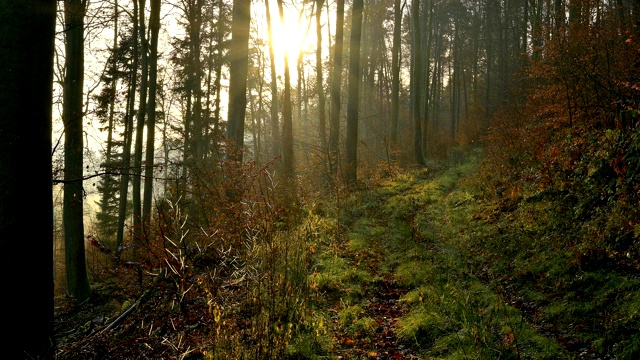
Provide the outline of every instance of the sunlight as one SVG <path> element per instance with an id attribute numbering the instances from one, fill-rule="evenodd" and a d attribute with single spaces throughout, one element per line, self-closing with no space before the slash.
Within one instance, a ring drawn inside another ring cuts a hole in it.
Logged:
<path id="1" fill-rule="evenodd" d="M 289 64 L 291 69 L 295 69 L 296 60 L 300 51 L 304 51 L 315 49 L 316 40 L 314 35 L 315 19 L 308 17 L 311 15 L 309 9 L 305 9 L 301 17 L 300 9 L 285 4 L 284 9 L 284 25 L 280 21 L 277 5 L 277 1 L 270 1 L 273 30 L 274 52 L 281 65 L 286 52 L 289 56 Z M 278 66 L 279 73 L 283 65 Z"/>

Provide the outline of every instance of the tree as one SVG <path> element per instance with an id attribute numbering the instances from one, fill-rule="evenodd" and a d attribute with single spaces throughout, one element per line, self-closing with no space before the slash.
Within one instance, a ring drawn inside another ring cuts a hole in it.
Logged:
<path id="1" fill-rule="evenodd" d="M 65 43 L 65 68 L 63 118 L 65 133 L 65 156 L 63 221 L 64 227 L 67 293 L 80 302 L 89 298 L 91 294 L 86 268 L 84 240 L 83 183 L 83 104 L 84 50 L 84 19 L 87 5 L 86 0 L 65 0 L 64 5 L 65 22 L 64 27 L 66 36 Z"/>
<path id="2" fill-rule="evenodd" d="M 341 92 L 342 79 L 343 51 L 344 17 L 344 0 L 338 0 L 336 12 L 336 29 L 334 49 L 334 59 L 331 77 L 331 107 L 329 133 L 329 155 L 332 175 L 337 174 L 337 166 L 340 124 Z"/>
<path id="3" fill-rule="evenodd" d="M 293 128 L 291 94 L 290 72 L 289 65 L 289 56 L 288 52 L 285 52 L 284 57 L 284 83 L 283 106 L 283 127 L 282 131 L 283 161 L 283 170 L 286 182 L 292 179 L 293 173 L 293 158 L 294 154 L 293 149 Z M 277 1 L 279 12 L 280 20 L 283 25 L 284 23 L 284 10 L 282 0 Z"/>
<path id="4" fill-rule="evenodd" d="M 232 36 L 229 54 L 229 59 L 230 63 L 228 120 L 227 129 L 227 137 L 232 142 L 233 152 L 229 155 L 230 159 L 240 162 L 242 162 L 242 154 L 244 143 L 244 126 L 247 100 L 246 95 L 248 67 L 248 46 L 250 30 L 250 20 L 251 22 L 250 9 L 251 1 L 239 0 L 234 0 L 233 5 Z"/>
<path id="5" fill-rule="evenodd" d="M 399 114 L 399 103 L 400 81 L 400 58 L 401 32 L 402 13 L 401 2 L 400 0 L 394 0 L 394 26 L 392 52 L 392 79 L 391 102 L 391 140 L 394 145 L 397 141 L 398 122 Z"/>
<path id="6" fill-rule="evenodd" d="M 148 228 L 151 222 L 151 215 L 153 180 L 155 145 L 156 107 L 158 50 L 158 41 L 160 25 L 160 14 L 161 0 L 151 0 L 150 19 L 149 23 L 150 31 L 149 77 L 149 97 L 147 109 L 147 134 L 144 189 L 143 206 L 142 210 L 143 220 L 143 225 L 145 228 L 145 234 L 148 234 Z"/>
<path id="7" fill-rule="evenodd" d="M 357 159 L 358 125 L 360 94 L 360 51 L 362 28 L 363 0 L 354 0 L 352 7 L 352 21 L 349 52 L 349 64 L 347 117 L 346 140 L 345 150 L 346 180 L 351 185 L 355 185 L 357 178 Z"/>
<path id="8" fill-rule="evenodd" d="M 4 283 L 3 307 L 20 316 L 10 316 L 5 319 L 6 331 L 2 334 L 3 356 L 8 359 L 39 358 L 50 358 L 53 354 L 53 232 L 51 111 L 56 0 L 0 0 L 0 43 L 4 45 L 0 53 L 0 130 L 0 222 L 0 253 L 4 254 L 0 266 L 1 273 L 6 275 Z M 24 156 L 27 146 L 29 155 L 28 162 Z"/>
<path id="9" fill-rule="evenodd" d="M 414 152 L 415 160 L 418 165 L 425 165 L 422 136 L 421 100 L 421 89 L 422 57 L 422 49 L 420 18 L 420 11 L 419 0 L 412 0 L 412 4 L 411 8 L 412 14 L 413 43 L 412 60 L 412 81 L 413 105 L 412 109 L 414 126 Z"/>
<path id="10" fill-rule="evenodd" d="M 316 84 L 318 95 L 319 132 L 320 143 L 323 151 L 327 148 L 326 137 L 326 127 L 325 104 L 325 99 L 323 83 L 322 51 L 322 29 L 321 20 L 322 8 L 324 0 L 317 0 L 316 19 L 316 35 L 317 39 L 316 56 Z"/>
<path id="11" fill-rule="evenodd" d="M 280 152 L 277 140 L 280 136 L 278 113 L 278 106 L 277 83 L 276 69 L 274 49 L 273 30 L 270 12 L 269 0 L 265 0 L 266 16 L 268 30 L 269 48 L 270 69 L 271 83 L 270 81 L 271 100 L 270 108 L 271 124 L 271 132 L 272 144 L 271 153 L 274 158 L 278 156 Z"/>

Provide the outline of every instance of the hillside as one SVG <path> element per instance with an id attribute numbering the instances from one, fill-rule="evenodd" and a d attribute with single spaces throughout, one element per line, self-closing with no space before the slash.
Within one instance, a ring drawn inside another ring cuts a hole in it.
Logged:
<path id="1" fill-rule="evenodd" d="M 204 274 L 214 281 L 198 257 L 184 259 L 192 289 L 178 298 L 168 275 L 149 284 L 136 299 L 112 288 L 97 289 L 92 302 L 66 312 L 60 307 L 56 322 L 60 348 L 58 358 L 224 358 L 459 359 L 521 358 L 530 359 L 635 359 L 640 352 L 639 308 L 640 300 L 640 279 L 625 266 L 616 267 L 612 262 L 593 262 L 566 240 L 572 236 L 567 210 L 553 195 L 516 193 L 513 189 L 495 191 L 483 177 L 482 154 L 478 150 L 458 164 L 432 164 L 426 168 L 397 174 L 357 193 L 339 194 L 334 200 L 313 204 L 301 224 L 281 246 L 272 243 L 260 268 L 222 279 L 217 290 L 205 286 Z M 117 316 L 129 309 L 121 321 L 113 323 Z"/>

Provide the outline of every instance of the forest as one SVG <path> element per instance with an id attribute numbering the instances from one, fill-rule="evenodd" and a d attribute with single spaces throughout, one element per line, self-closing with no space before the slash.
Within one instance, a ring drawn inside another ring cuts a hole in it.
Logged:
<path id="1" fill-rule="evenodd" d="M 640 0 L 0 0 L 0 169 L 0 270 L 7 279 L 2 297 L 7 311 L 16 314 L 7 324 L 2 353 L 13 359 L 640 359 Z"/>

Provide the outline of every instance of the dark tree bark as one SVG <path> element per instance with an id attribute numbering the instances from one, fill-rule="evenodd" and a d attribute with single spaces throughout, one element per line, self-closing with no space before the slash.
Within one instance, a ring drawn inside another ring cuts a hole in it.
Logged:
<path id="1" fill-rule="evenodd" d="M 289 60 L 289 54 L 285 51 L 284 58 L 284 83 L 283 106 L 283 132 L 282 136 L 283 154 L 283 171 L 286 179 L 291 179 L 293 172 L 293 158 L 294 154 L 293 149 L 293 127 L 292 114 L 291 91 L 290 77 Z M 284 12 L 282 0 L 277 0 L 281 24 L 284 23 Z"/>
<path id="2" fill-rule="evenodd" d="M 331 77 L 331 107 L 330 118 L 329 141 L 329 152 L 331 169 L 332 175 L 336 176 L 337 170 L 337 164 L 339 147 L 341 98 L 342 71 L 343 61 L 344 13 L 344 0 L 338 0 L 336 14 L 336 29 L 334 49 L 334 58 Z"/>
<path id="3" fill-rule="evenodd" d="M 233 0 L 232 36 L 229 54 L 230 67 L 229 90 L 229 97 L 227 133 L 227 137 L 231 141 L 234 148 L 233 152 L 229 154 L 229 158 L 236 161 L 241 162 L 243 158 L 244 134 L 244 126 L 247 100 L 246 96 L 248 64 L 248 45 L 250 29 L 250 9 L 251 1 L 239 0 Z"/>
<path id="4" fill-rule="evenodd" d="M 392 52 L 392 79 L 391 102 L 391 142 L 396 145 L 397 139 L 399 113 L 400 67 L 400 58 L 401 32 L 402 15 L 401 0 L 394 0 L 394 26 Z"/>
<path id="5" fill-rule="evenodd" d="M 317 0 L 316 19 L 316 35 L 317 39 L 316 56 L 316 84 L 318 95 L 319 131 L 319 137 L 323 152 L 327 148 L 326 129 L 325 101 L 325 97 L 323 85 L 322 51 L 322 31 L 321 20 L 322 8 L 324 0 Z"/>
<path id="6" fill-rule="evenodd" d="M 123 170 L 120 181 L 120 188 L 118 216 L 118 224 L 116 242 L 116 257 L 120 257 L 124 235 L 124 228 L 127 211 L 127 197 L 130 178 L 131 151 L 132 149 L 135 101 L 135 94 L 137 86 L 138 56 L 138 42 L 137 34 L 138 30 L 137 1 L 133 1 L 134 7 L 133 16 L 133 31 L 132 29 L 133 39 L 132 62 L 128 93 L 126 119 L 124 133 L 124 142 L 122 166 Z"/>
<path id="7" fill-rule="evenodd" d="M 363 0 L 354 0 L 352 7 L 352 21 L 349 52 L 349 64 L 347 116 L 346 139 L 345 151 L 346 181 L 353 186 L 357 180 L 357 157 L 358 125 L 360 94 L 360 55 L 363 11 Z"/>
<path id="8" fill-rule="evenodd" d="M 134 261 L 137 257 L 137 249 L 143 236 L 141 187 L 143 141 L 144 121 L 146 113 L 148 86 L 148 44 L 146 38 L 145 13 L 145 8 L 146 0 L 134 0 L 138 2 L 138 11 L 139 49 L 141 60 L 142 73 L 140 83 L 140 88 L 139 105 L 137 113 L 136 134 L 134 148 L 132 193 L 133 219 L 133 253 Z"/>
<path id="9" fill-rule="evenodd" d="M 418 165 L 425 165 L 422 136 L 421 99 L 421 86 L 422 58 L 422 46 L 420 20 L 419 0 L 412 0 L 412 12 L 413 48 L 412 67 L 413 71 L 412 75 L 413 107 L 412 107 L 414 127 L 414 152 L 415 160 Z"/>
<path id="10" fill-rule="evenodd" d="M 271 131 L 272 147 L 271 149 L 272 157 L 276 158 L 280 153 L 279 141 L 280 135 L 278 113 L 277 75 L 276 72 L 273 35 L 271 16 L 270 13 L 269 0 L 265 0 L 266 13 L 266 17 L 268 29 L 269 47 L 270 70 L 271 82 L 270 81 L 271 99 L 270 111 L 271 119 Z"/>
<path id="11" fill-rule="evenodd" d="M 5 274 L 3 286 L 6 290 L 3 297 L 3 306 L 9 311 L 19 316 L 6 316 L 4 326 L 2 356 L 7 359 L 42 358 L 51 358 L 53 354 L 53 234 L 51 110 L 56 2 L 52 0 L 0 0 L 0 43 L 3 47 L 0 53 L 0 147 L 0 249 L 3 259 L 0 263 L 0 273 Z M 28 146 L 29 157 L 27 162 L 24 155 Z M 28 211 L 22 210 L 26 204 Z"/>
<path id="12" fill-rule="evenodd" d="M 158 41 L 160 25 L 160 14 L 161 0 L 151 0 L 150 18 L 149 22 L 150 32 L 149 78 L 148 82 L 149 92 L 149 97 L 147 109 L 147 133 L 144 188 L 143 206 L 142 211 L 146 235 L 148 233 L 151 222 L 151 208 L 152 204 L 155 145 L 156 102 L 157 84 Z"/>
<path id="13" fill-rule="evenodd" d="M 86 8 L 86 0 L 66 0 L 64 4 L 65 32 L 65 76 L 63 94 L 63 118 L 65 133 L 65 156 L 63 218 L 65 245 L 65 258 L 67 293 L 80 302 L 89 298 L 91 294 L 86 268 L 84 239 L 83 204 L 84 193 L 83 188 L 83 94 L 84 60 L 84 20 Z"/>

